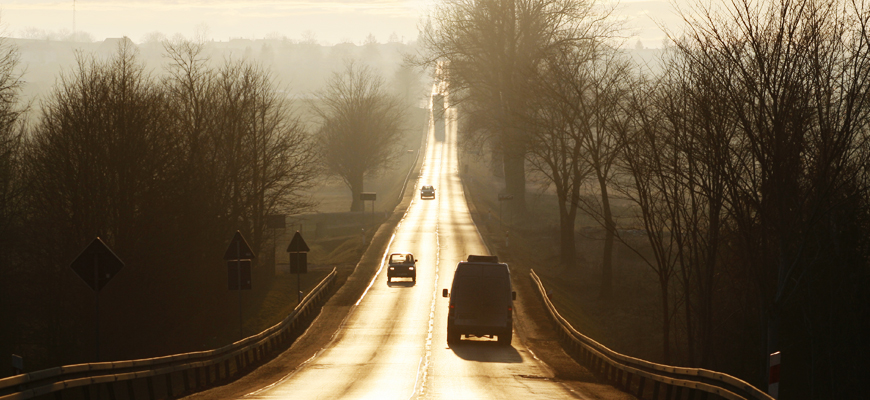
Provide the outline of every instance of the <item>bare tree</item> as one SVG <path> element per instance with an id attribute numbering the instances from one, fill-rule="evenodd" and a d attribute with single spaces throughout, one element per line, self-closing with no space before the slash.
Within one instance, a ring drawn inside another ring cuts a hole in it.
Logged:
<path id="1" fill-rule="evenodd" d="M 566 48 L 565 51 L 555 53 L 542 63 L 539 79 L 535 80 L 537 87 L 529 92 L 538 94 L 530 102 L 527 120 L 528 130 L 531 136 L 527 158 L 532 169 L 538 171 L 547 178 L 547 184 L 554 186 L 558 202 L 560 226 L 560 260 L 563 265 L 573 267 L 576 263 L 575 226 L 576 215 L 580 202 L 580 188 L 590 172 L 581 154 L 583 145 L 581 136 L 588 124 L 585 115 L 577 113 L 578 106 L 583 103 L 584 89 L 588 82 L 587 70 L 579 66 L 587 61 L 588 53 L 581 48 Z"/>
<path id="2" fill-rule="evenodd" d="M 20 59 L 16 48 L 0 37 L 0 251 L 5 255 L 0 265 L 0 320 L 5 321 L 0 332 L 0 352 L 10 353 L 19 350 L 12 347 L 13 339 L 19 327 L 16 310 L 20 308 L 20 301 L 23 288 L 15 284 L 15 278 L 25 266 L 21 262 L 20 230 L 24 221 L 22 167 L 24 129 L 23 118 L 27 108 L 19 103 L 22 73 L 20 69 Z"/>
<path id="3" fill-rule="evenodd" d="M 323 91 L 319 92 L 313 108 L 321 123 L 318 133 L 323 160 L 329 172 L 342 178 L 351 191 L 352 199 L 351 211 L 362 211 L 364 207 L 359 195 L 364 191 L 364 177 L 392 165 L 403 153 L 398 152 L 403 126 L 405 107 L 400 97 L 388 93 L 384 80 L 369 67 L 348 61 L 343 71 L 334 73 Z"/>
<path id="4" fill-rule="evenodd" d="M 669 362 L 671 358 L 671 326 L 676 306 L 671 283 L 677 268 L 681 250 L 677 234 L 682 230 L 682 221 L 674 217 L 681 204 L 683 187 L 673 180 L 671 174 L 678 163 L 680 154 L 675 151 L 672 137 L 665 135 L 667 120 L 656 104 L 660 89 L 655 81 L 638 80 L 633 84 L 632 95 L 626 105 L 626 121 L 618 131 L 622 144 L 622 156 L 619 160 L 619 169 L 629 178 L 625 185 L 616 184 L 616 189 L 637 205 L 638 217 L 652 253 L 651 259 L 638 245 L 623 241 L 646 262 L 656 275 L 660 293 L 662 341 L 664 361 Z"/>
<path id="5" fill-rule="evenodd" d="M 698 20 L 690 20 L 693 31 L 686 41 L 680 42 L 681 48 L 707 74 L 717 81 L 720 95 L 737 122 L 739 138 L 732 146 L 732 158 L 739 161 L 729 173 L 729 195 L 726 206 L 740 228 L 747 262 L 751 265 L 760 298 L 759 309 L 767 320 L 767 353 L 780 350 L 780 325 L 791 298 L 806 283 L 805 278 L 824 265 L 815 261 L 823 248 L 817 247 L 818 229 L 846 199 L 863 192 L 856 175 L 865 161 L 853 158 L 856 149 L 866 146 L 868 90 L 868 54 L 865 29 L 868 12 L 864 4 L 843 5 L 837 2 L 823 4 L 811 1 L 783 1 L 763 6 L 740 1 L 723 14 L 702 7 Z"/>
<path id="6" fill-rule="evenodd" d="M 604 229 L 604 242 L 602 258 L 602 276 L 600 296 L 606 299 L 612 296 L 613 276 L 613 248 L 616 231 L 616 223 L 612 210 L 609 186 L 614 177 L 614 163 L 620 152 L 622 143 L 619 136 L 626 122 L 624 105 L 627 95 L 628 77 L 632 70 L 631 65 L 621 52 L 606 43 L 592 41 L 590 45 L 593 56 L 583 65 L 589 74 L 588 87 L 584 88 L 583 99 L 577 106 L 577 111 L 582 114 L 585 121 L 580 139 L 583 150 L 581 154 L 590 168 L 595 179 L 591 185 L 594 196 L 587 196 L 578 204 L 587 214 L 594 217 Z"/>
<path id="7" fill-rule="evenodd" d="M 451 103 L 463 105 L 464 117 L 475 121 L 478 134 L 486 135 L 502 158 L 506 191 L 515 197 L 511 204 L 517 212 L 525 212 L 525 158 L 528 147 L 529 136 L 519 128 L 517 117 L 526 111 L 528 94 L 524 89 L 531 87 L 531 80 L 539 64 L 551 50 L 577 39 L 577 28 L 590 13 L 591 3 L 560 0 L 456 0 L 440 4 L 430 17 L 430 23 L 421 33 L 421 40 L 427 52 L 418 62 L 432 67 L 439 65 L 444 69 L 449 85 Z"/>
<path id="8" fill-rule="evenodd" d="M 169 62 L 169 76 L 165 81 L 172 117 L 178 130 L 182 157 L 176 183 L 180 196 L 179 215 L 186 215 L 192 228 L 217 224 L 210 234 L 196 234 L 207 248 L 211 242 L 225 240 L 228 233 L 241 228 L 256 249 L 263 245 L 266 214 L 296 214 L 308 208 L 312 202 L 302 194 L 318 174 L 314 141 L 301 124 L 290 100 L 282 98 L 275 90 L 276 84 L 270 72 L 257 65 L 235 60 L 226 60 L 219 69 L 212 67 L 208 58 L 204 56 L 202 42 L 179 41 L 168 43 L 165 48 Z"/>
<path id="9" fill-rule="evenodd" d="M 19 103 L 22 73 L 20 69 L 20 58 L 16 48 L 0 37 L 0 243 L 10 243 L 10 229 L 16 216 L 20 216 L 21 184 L 20 176 L 21 156 L 21 147 L 23 136 L 23 117 L 28 108 Z"/>
<path id="10" fill-rule="evenodd" d="M 43 104 L 41 116 L 29 138 L 24 162 L 28 192 L 26 213 L 27 217 L 28 259 L 32 267 L 27 276 L 19 279 L 32 291 L 30 299 L 35 303 L 29 311 L 27 323 L 36 342 L 45 346 L 56 362 L 90 360 L 91 340 L 82 347 L 81 322 L 79 305 L 67 300 L 75 297 L 77 286 L 65 285 L 69 263 L 88 242 L 99 236 L 133 269 L 158 264 L 164 247 L 162 231 L 169 223 L 165 208 L 170 198 L 166 181 L 175 157 L 173 136 L 168 122 L 162 91 L 137 60 L 134 50 L 124 41 L 114 56 L 105 61 L 79 54 L 77 69 L 62 77 L 54 92 Z"/>
<path id="11" fill-rule="evenodd" d="M 863 3 L 819 3 L 811 1 L 784 1 L 771 4 L 735 3 L 716 10 L 699 5 L 689 22 L 689 35 L 677 41 L 677 48 L 657 89 L 644 94 L 647 103 L 636 100 L 626 132 L 625 154 L 620 162 L 634 179 L 625 194 L 636 197 L 652 248 L 660 283 L 670 274 L 679 278 L 678 290 L 662 288 L 663 301 L 672 294 L 673 306 L 663 306 L 663 327 L 682 308 L 689 364 L 711 367 L 715 358 L 735 358 L 715 348 L 715 334 L 730 326 L 717 318 L 726 315 L 764 322 L 746 356 L 757 360 L 750 379 L 761 382 L 767 370 L 767 353 L 783 349 L 781 337 L 792 356 L 811 359 L 806 368 L 793 367 L 793 388 L 806 384 L 813 393 L 849 393 L 858 376 L 850 372 L 836 385 L 816 372 L 838 357 L 835 345 L 818 338 L 844 337 L 836 331 L 820 328 L 816 321 L 834 325 L 842 317 L 837 304 L 855 293 L 860 282 L 868 281 L 854 270 L 866 266 L 866 248 L 843 236 L 844 230 L 859 231 L 866 228 L 866 205 L 867 187 L 870 47 L 866 28 L 870 12 Z M 843 296 L 831 295 L 830 287 L 851 294 Z M 745 328 L 731 333 L 747 337 Z M 811 345 L 794 346 L 799 340 Z M 856 246 L 844 249 L 846 241 Z M 732 296 L 720 295 L 731 289 Z"/>
<path id="12" fill-rule="evenodd" d="M 179 199 L 171 205 L 170 212 L 185 216 L 185 223 L 178 225 L 179 233 L 187 238 L 188 249 L 191 253 L 204 255 L 213 250 L 212 246 L 214 242 L 225 240 L 227 226 L 223 224 L 215 226 L 217 222 L 224 222 L 225 218 L 216 219 L 215 216 L 224 215 L 225 211 L 220 204 L 218 194 L 224 184 L 217 178 L 221 162 L 216 155 L 216 134 L 219 117 L 218 97 L 216 91 L 216 72 L 204 54 L 204 44 L 185 40 L 162 42 L 168 63 L 166 70 L 168 74 L 162 81 L 169 105 L 167 115 L 172 121 L 180 148 L 177 169 L 172 175 L 174 189 L 179 193 Z"/>
<path id="13" fill-rule="evenodd" d="M 30 206 L 36 218 L 47 225 L 41 227 L 59 233 L 57 247 L 71 251 L 95 236 L 100 236 L 123 254 L 134 255 L 161 214 L 159 209 L 164 192 L 161 185 L 173 160 L 173 139 L 166 119 L 162 93 L 137 60 L 133 49 L 124 41 L 113 59 L 103 62 L 79 53 L 78 68 L 73 74 L 65 75 L 52 97 L 43 105 L 42 118 L 35 130 L 29 150 L 28 170 L 31 192 Z"/>

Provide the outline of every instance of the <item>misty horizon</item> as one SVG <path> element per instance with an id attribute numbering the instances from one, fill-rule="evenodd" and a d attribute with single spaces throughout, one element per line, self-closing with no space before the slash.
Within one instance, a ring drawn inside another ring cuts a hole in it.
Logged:
<path id="1" fill-rule="evenodd" d="M 416 40 L 420 29 L 435 2 L 430 0 L 401 1 L 387 0 L 372 2 L 348 1 L 313 2 L 284 1 L 272 2 L 236 2 L 146 1 L 118 4 L 107 2 L 70 1 L 60 2 L 15 0 L 4 3 L 0 9 L 0 36 L 25 39 L 65 40 L 98 42 L 110 38 L 128 37 L 138 45 L 159 34 L 169 39 L 181 37 L 223 42 L 238 39 L 281 39 L 295 41 L 314 41 L 325 46 L 343 43 L 361 44 L 372 38 L 381 43 L 397 42 L 408 43 Z M 674 29 L 680 21 L 670 1 L 662 0 L 621 1 L 611 17 L 626 24 L 626 43 L 633 48 L 638 40 L 647 48 L 659 48 L 666 37 L 660 26 Z"/>

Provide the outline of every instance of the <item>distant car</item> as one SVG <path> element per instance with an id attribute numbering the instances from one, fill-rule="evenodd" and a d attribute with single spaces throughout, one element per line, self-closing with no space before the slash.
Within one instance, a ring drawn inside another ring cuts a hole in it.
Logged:
<path id="1" fill-rule="evenodd" d="M 388 283 L 391 282 L 394 277 L 410 277 L 415 284 L 416 280 L 416 261 L 412 253 L 392 253 L 389 257 L 389 261 L 387 274 L 388 278 Z"/>
<path id="2" fill-rule="evenodd" d="M 435 189 L 433 186 L 429 185 L 425 185 L 421 187 L 421 199 L 430 198 L 434 199 L 435 197 Z"/>
<path id="3" fill-rule="evenodd" d="M 442 296 L 449 297 L 449 309 L 447 319 L 447 344 L 458 344 L 462 335 L 493 338 L 495 335 L 499 344 L 509 346 L 512 340 L 512 316 L 513 302 L 516 298 L 516 293 L 512 290 L 509 266 L 499 262 L 497 256 L 469 255 L 467 261 L 460 261 L 455 270 L 451 290 L 443 289 Z"/>

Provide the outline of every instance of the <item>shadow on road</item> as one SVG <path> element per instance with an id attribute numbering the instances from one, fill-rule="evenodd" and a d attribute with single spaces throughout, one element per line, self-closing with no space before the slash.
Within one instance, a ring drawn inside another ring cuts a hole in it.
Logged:
<path id="1" fill-rule="evenodd" d="M 518 351 L 512 346 L 503 346 L 499 344 L 494 340 L 475 339 L 463 340 L 456 344 L 450 346 L 450 348 L 456 355 L 464 360 L 493 363 L 522 363 L 522 358 Z"/>

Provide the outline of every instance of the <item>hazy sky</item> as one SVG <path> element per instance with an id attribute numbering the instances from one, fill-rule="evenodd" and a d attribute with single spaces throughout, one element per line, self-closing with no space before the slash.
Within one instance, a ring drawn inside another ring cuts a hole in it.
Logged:
<path id="1" fill-rule="evenodd" d="M 209 39 L 224 41 L 234 38 L 256 39 L 285 36 L 292 39 L 300 39 L 306 31 L 314 34 L 317 40 L 327 45 L 347 41 L 361 43 L 368 34 L 373 34 L 379 42 L 386 42 L 393 32 L 402 41 L 416 40 L 419 20 L 436 0 L 244 0 L 79 0 L 75 1 L 35 0 L 0 0 L 0 22 L 3 36 L 24 37 L 27 31 L 41 31 L 49 33 L 72 32 L 75 19 L 75 30 L 89 33 L 97 40 L 113 37 L 127 36 L 139 43 L 147 33 L 158 31 L 170 37 L 178 33 L 191 38 L 198 29 Z M 663 35 L 653 21 L 660 21 L 670 28 L 677 22 L 668 0 L 621 0 L 619 13 L 647 47 L 659 47 Z"/>

